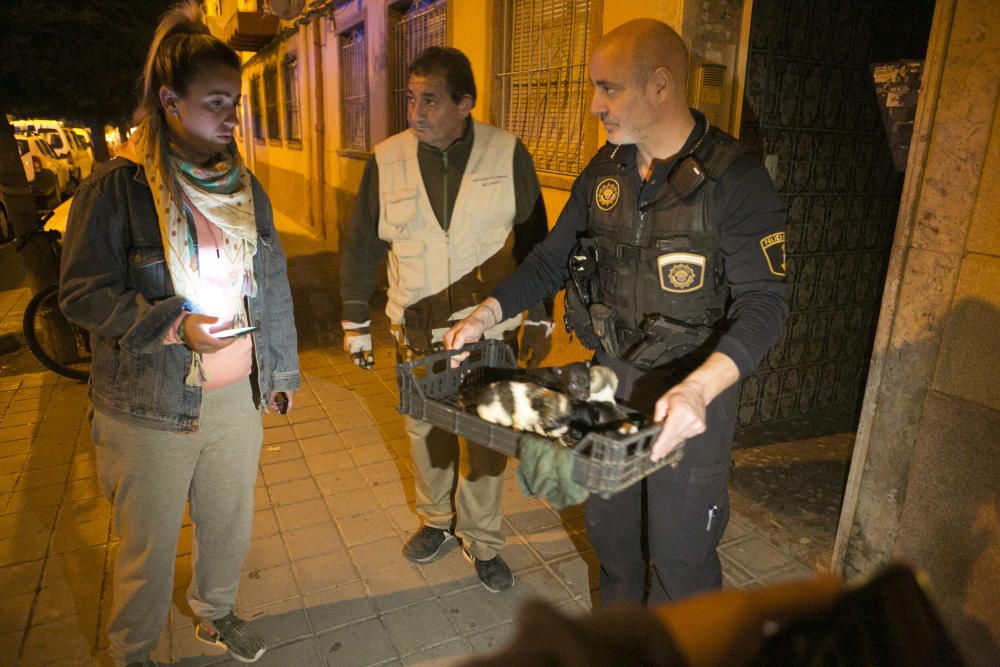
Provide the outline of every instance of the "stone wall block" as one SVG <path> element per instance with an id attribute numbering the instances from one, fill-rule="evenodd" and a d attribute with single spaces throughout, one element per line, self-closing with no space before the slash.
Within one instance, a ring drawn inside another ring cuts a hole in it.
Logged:
<path id="1" fill-rule="evenodd" d="M 933 386 L 937 390 L 959 397 L 976 404 L 1000 411 L 1000 320 L 1000 257 L 969 254 L 962 266 L 953 306 L 944 333 Z"/>
<path id="2" fill-rule="evenodd" d="M 913 246 L 958 254 L 964 249 L 991 128 L 1000 82 L 1000 59 L 989 56 L 1000 51 L 1000 10 L 993 3 L 959 2 L 956 8 L 951 40 L 948 48 L 921 195 L 916 216 Z"/>
<path id="3" fill-rule="evenodd" d="M 1000 106 L 996 106 L 989 145 L 973 213 L 967 248 L 970 252 L 979 253 L 1000 257 Z"/>
<path id="4" fill-rule="evenodd" d="M 870 424 L 860 426 L 870 430 L 865 470 L 866 480 L 858 494 L 856 516 L 847 550 L 848 574 L 870 571 L 885 564 L 892 550 L 908 481 L 910 460 L 920 423 L 923 401 L 934 375 L 936 354 L 959 273 L 960 257 L 913 248 L 907 257 L 891 332 L 889 332 L 881 368 L 882 377 L 876 396 L 866 396 L 866 401 L 876 401 Z"/>
<path id="5" fill-rule="evenodd" d="M 1000 513 L 1000 458 L 996 453 L 1000 421 L 1000 413 L 933 391 L 928 394 L 911 468 L 910 492 L 905 496 L 898 541 L 891 556 L 911 563 L 928 575 L 932 599 L 944 621 L 970 665 L 995 665 L 1000 651 L 1000 598 Z M 993 326 L 1000 326 L 1000 314 L 996 314 Z"/>

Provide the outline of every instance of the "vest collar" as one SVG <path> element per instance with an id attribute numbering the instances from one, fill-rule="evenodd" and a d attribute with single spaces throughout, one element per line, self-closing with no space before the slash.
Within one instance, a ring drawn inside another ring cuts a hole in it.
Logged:
<path id="1" fill-rule="evenodd" d="M 429 151 L 440 154 L 449 152 L 461 144 L 467 144 L 471 145 L 474 137 L 474 122 L 471 115 L 466 118 L 466 127 L 461 136 L 456 139 L 443 150 L 425 143 L 418 140 L 418 145 L 420 149 Z"/>

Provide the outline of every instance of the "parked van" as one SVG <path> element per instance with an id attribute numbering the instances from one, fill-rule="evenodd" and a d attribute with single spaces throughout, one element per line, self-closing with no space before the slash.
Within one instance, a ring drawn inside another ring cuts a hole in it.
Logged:
<path id="1" fill-rule="evenodd" d="M 60 169 L 64 182 L 68 182 L 68 173 L 63 162 L 53 156 L 46 161 L 45 151 L 52 151 L 45 140 L 38 137 L 30 137 L 22 135 L 15 135 L 15 140 L 27 181 L 36 206 L 40 210 L 50 210 L 58 206 L 62 199 L 59 187 L 59 175 L 53 168 Z M 0 232 L 0 243 L 4 242 L 3 234 Z"/>
<path id="2" fill-rule="evenodd" d="M 36 180 L 40 171 L 47 170 L 55 175 L 57 193 L 59 201 L 71 193 L 70 173 L 65 161 L 57 157 L 50 145 L 41 135 L 33 134 L 15 134 L 15 140 L 18 146 L 19 153 L 30 156 Z"/>
<path id="3" fill-rule="evenodd" d="M 93 150 L 93 145 L 91 132 L 89 128 L 81 127 L 70 127 L 69 129 L 79 136 L 84 142 L 87 148 Z"/>
<path id="4" fill-rule="evenodd" d="M 27 134 L 35 133 L 43 136 L 58 157 L 66 162 L 70 171 L 70 179 L 78 183 L 82 178 L 81 166 L 74 161 L 74 152 L 78 157 L 82 157 L 80 150 L 68 135 L 69 133 L 61 121 L 37 119 L 29 119 L 27 120 L 16 120 L 11 123 L 17 131 Z"/>
<path id="5" fill-rule="evenodd" d="M 86 179 L 90 174 L 93 168 L 94 163 L 94 159 L 92 150 L 85 139 L 83 134 L 72 128 L 66 128 L 66 134 L 73 146 L 72 155 L 72 160 L 79 169 L 79 176 L 81 180 Z"/>

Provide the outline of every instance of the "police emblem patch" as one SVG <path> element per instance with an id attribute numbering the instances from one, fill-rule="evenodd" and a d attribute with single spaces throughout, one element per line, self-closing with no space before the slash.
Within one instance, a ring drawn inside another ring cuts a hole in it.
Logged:
<path id="1" fill-rule="evenodd" d="M 614 207 L 617 203 L 620 195 L 620 186 L 617 180 L 613 178 L 604 178 L 597 186 L 595 193 L 596 204 L 601 211 L 608 211 Z"/>
<path id="2" fill-rule="evenodd" d="M 760 245 L 767 261 L 770 272 L 775 276 L 786 276 L 785 233 L 786 232 L 780 231 L 765 237 L 760 240 Z"/>
<path id="3" fill-rule="evenodd" d="M 706 261 L 704 256 L 688 253 L 668 253 L 657 258 L 661 288 L 666 291 L 677 293 L 685 293 L 698 290 L 703 286 Z"/>

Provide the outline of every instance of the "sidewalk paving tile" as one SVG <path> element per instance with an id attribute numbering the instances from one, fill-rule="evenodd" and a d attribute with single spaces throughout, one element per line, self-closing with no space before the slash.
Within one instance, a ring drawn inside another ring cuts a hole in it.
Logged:
<path id="1" fill-rule="evenodd" d="M 290 565 L 281 565 L 261 570 L 253 570 L 242 576 L 240 581 L 239 596 L 241 607 L 250 608 L 255 608 L 282 601 L 294 595 L 296 591 L 295 579 Z"/>
<path id="2" fill-rule="evenodd" d="M 290 561 L 284 541 L 281 535 L 277 534 L 251 539 L 248 555 L 243 567 L 243 572 L 250 572 L 256 570 L 263 570 L 281 565 L 289 565 Z"/>
<path id="3" fill-rule="evenodd" d="M 369 596 L 362 581 L 353 581 L 342 585 L 324 589 L 304 596 L 306 611 L 313 629 L 317 633 L 375 617 L 377 613 L 373 603 L 374 598 Z"/>
<path id="4" fill-rule="evenodd" d="M 393 645 L 402 657 L 456 638 L 457 631 L 437 599 L 429 599 L 409 607 L 384 613 L 382 619 Z"/>
<path id="5" fill-rule="evenodd" d="M 758 577 L 787 565 L 788 557 L 776 547 L 753 534 L 741 540 L 728 544 L 719 550 L 746 570 Z"/>
<path id="6" fill-rule="evenodd" d="M 359 665 L 371 665 L 398 657 L 387 631 L 380 618 L 372 618 L 335 629 L 318 637 L 316 643 L 328 665 Z"/>
<path id="7" fill-rule="evenodd" d="M 461 658 L 469 654 L 469 647 L 462 639 L 455 638 L 438 645 L 402 658 L 402 665 L 409 667 L 451 667 Z"/>
<path id="8" fill-rule="evenodd" d="M 298 590 L 305 594 L 312 593 L 322 589 L 355 581 L 359 579 L 356 568 L 349 555 L 346 551 L 340 550 L 305 558 L 298 558 L 293 561 L 293 567 L 298 585 Z"/>
<path id="9" fill-rule="evenodd" d="M 418 567 L 408 564 L 402 568 L 384 571 L 369 575 L 364 579 L 374 605 L 382 613 L 410 605 L 435 596 L 434 592 L 422 576 Z"/>
<path id="10" fill-rule="evenodd" d="M 297 560 L 335 551 L 343 551 L 345 542 L 341 539 L 338 529 L 338 524 L 331 519 L 308 526 L 294 530 L 287 530 L 283 532 L 288 549 L 293 559 Z"/>

